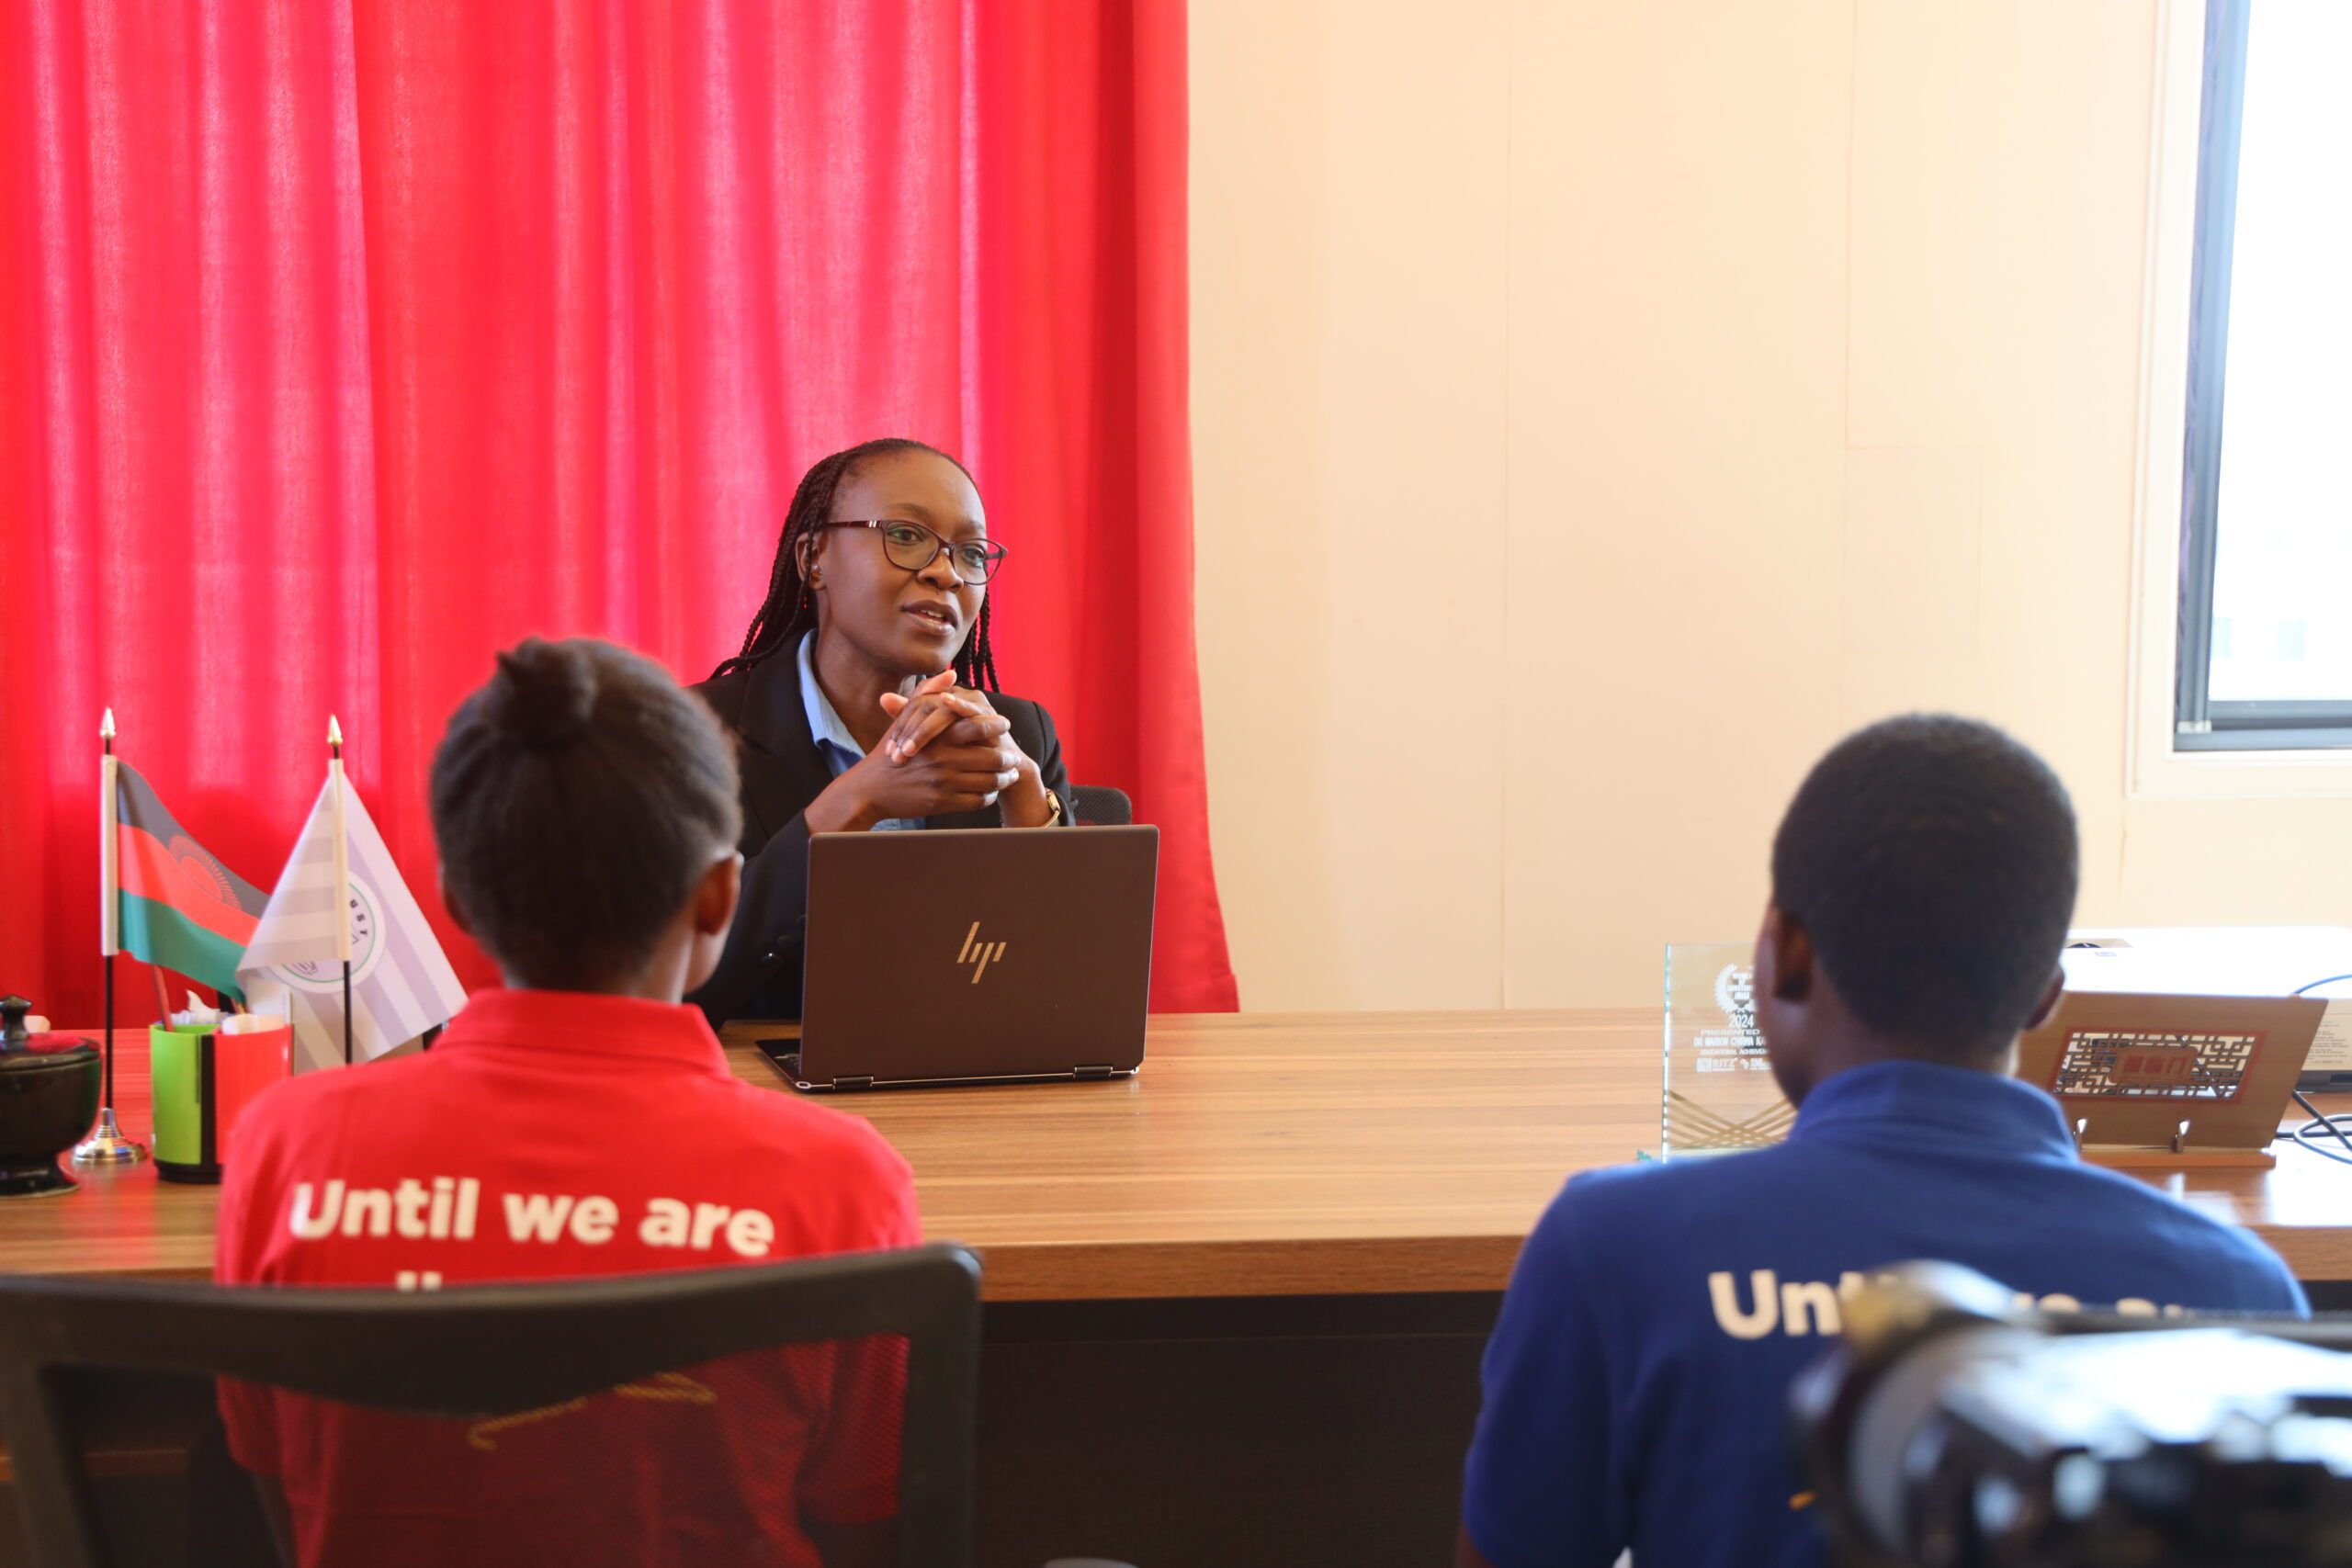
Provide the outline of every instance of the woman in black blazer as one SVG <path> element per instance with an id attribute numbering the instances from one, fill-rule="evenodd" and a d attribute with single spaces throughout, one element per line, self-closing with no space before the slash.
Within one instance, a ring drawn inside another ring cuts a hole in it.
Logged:
<path id="1" fill-rule="evenodd" d="M 817 462 L 797 488 L 779 542 L 767 595 L 739 651 L 695 689 L 736 738 L 744 825 L 742 896 L 722 957 L 710 980 L 689 997 L 718 1023 L 735 1017 L 798 1017 L 809 838 L 813 832 L 1052 825 L 1069 821 L 1069 784 L 1052 719 L 1041 705 L 997 692 L 985 588 L 1006 553 L 989 538 L 978 488 L 957 460 L 918 441 L 888 439 L 865 443 Z"/>

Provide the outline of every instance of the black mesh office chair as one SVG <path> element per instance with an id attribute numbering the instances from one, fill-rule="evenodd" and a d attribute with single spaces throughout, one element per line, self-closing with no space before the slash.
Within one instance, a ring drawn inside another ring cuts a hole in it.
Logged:
<path id="1" fill-rule="evenodd" d="M 1070 792 L 1073 822 L 1079 826 L 1126 826 L 1133 822 L 1132 801 L 1124 792 L 1114 787 L 1073 785 Z"/>
<path id="2" fill-rule="evenodd" d="M 417 1292 L 220 1288 L 17 1277 L 0 1283 L 0 1415 L 32 1560 L 51 1568 L 223 1558 L 200 1541 L 176 1551 L 126 1541 L 154 1523 L 130 1521 L 92 1483 L 126 1421 L 135 1430 L 171 1403 L 150 1398 L 158 1378 L 191 1380 L 204 1411 L 216 1377 L 232 1450 L 244 1461 L 273 1453 L 285 1480 L 257 1488 L 313 1556 L 331 1562 L 714 1563 L 788 1560 L 814 1545 L 822 1562 L 949 1568 L 969 1563 L 979 1266 L 962 1247 L 936 1245 L 904 1251 L 663 1275 Z M 457 1547 L 416 1550 L 458 1517 Z M 777 1528 L 807 1538 L 779 1549 Z"/>

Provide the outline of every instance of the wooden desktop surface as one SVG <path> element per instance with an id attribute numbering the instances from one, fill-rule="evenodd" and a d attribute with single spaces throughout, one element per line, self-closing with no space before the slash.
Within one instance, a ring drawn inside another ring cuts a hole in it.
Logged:
<path id="1" fill-rule="evenodd" d="M 1625 1161 L 1657 1141 L 1659 1017 L 1649 1010 L 1563 1012 L 1174 1016 L 1154 1019 L 1144 1070 L 1135 1080 L 896 1091 L 828 1097 L 828 1103 L 873 1122 L 914 1167 L 926 1231 L 979 1247 L 990 1300 L 1031 1301 L 1494 1291 L 1504 1285 L 1521 1238 L 1569 1171 Z M 0 1270 L 187 1278 L 209 1270 L 218 1188 L 162 1183 L 147 1166 L 82 1173 L 81 1192 L 0 1204 Z M 2210 1170 L 2150 1178 L 2209 1213 L 2252 1226 L 2306 1280 L 2352 1280 L 2352 1169 L 2283 1147 L 2275 1171 Z M 144 1032 L 123 1032 L 118 1092 L 126 1126 L 143 1140 L 149 1132 Z M 750 1043 L 777 1028 L 747 1023 L 724 1032 L 731 1065 L 748 1082 L 791 1093 Z"/>

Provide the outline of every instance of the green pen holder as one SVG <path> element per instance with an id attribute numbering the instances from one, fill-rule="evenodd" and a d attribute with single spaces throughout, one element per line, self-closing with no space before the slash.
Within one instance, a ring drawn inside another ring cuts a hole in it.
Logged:
<path id="1" fill-rule="evenodd" d="M 159 1178 L 178 1182 L 218 1183 L 236 1124 L 254 1098 L 270 1084 L 289 1077 L 292 1033 L 287 1025 L 246 1032 L 225 1033 L 213 1027 L 175 1028 L 160 1024 L 150 1027 L 150 1057 L 153 1086 L 153 1155 Z"/>

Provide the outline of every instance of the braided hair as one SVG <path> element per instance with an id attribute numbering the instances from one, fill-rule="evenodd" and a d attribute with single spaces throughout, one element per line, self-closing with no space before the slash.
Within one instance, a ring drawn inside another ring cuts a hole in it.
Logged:
<path id="1" fill-rule="evenodd" d="M 816 626 L 816 604 L 799 567 L 802 542 L 829 521 L 840 483 L 866 459 L 918 451 L 945 459 L 970 479 L 970 473 L 953 455 L 910 437 L 884 437 L 865 442 L 820 459 L 803 476 L 789 504 L 772 568 L 767 594 L 752 621 L 739 653 L 719 662 L 711 678 L 749 671 L 780 650 L 797 646 L 798 637 Z M 973 690 L 1000 691 L 989 637 L 989 597 L 984 594 L 974 629 L 952 661 L 958 683 Z"/>

